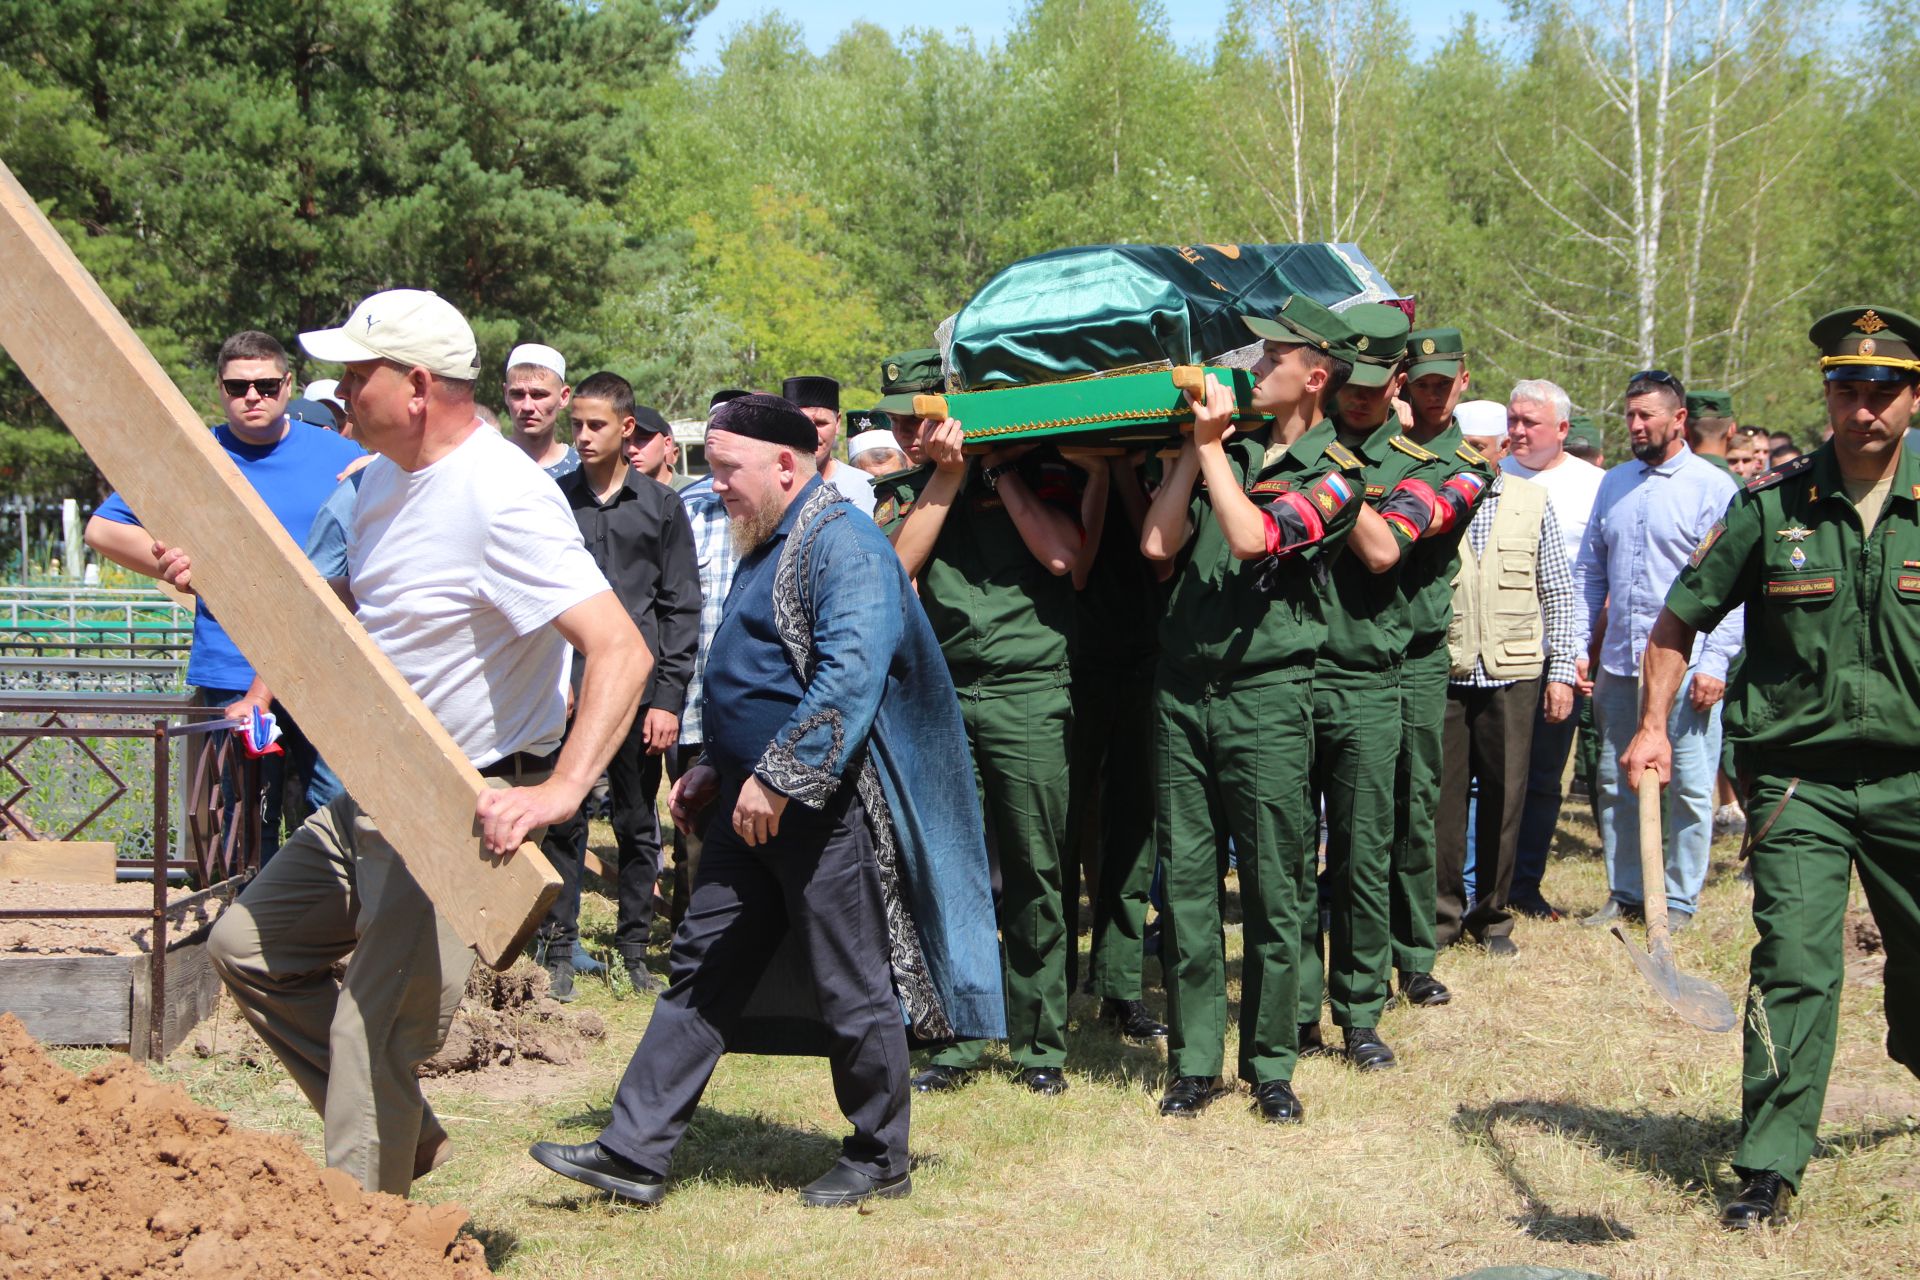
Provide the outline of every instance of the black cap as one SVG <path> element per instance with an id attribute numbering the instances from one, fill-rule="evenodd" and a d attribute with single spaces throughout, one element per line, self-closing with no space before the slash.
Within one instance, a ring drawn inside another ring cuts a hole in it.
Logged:
<path id="1" fill-rule="evenodd" d="M 838 414 L 840 402 L 840 385 L 836 379 L 823 376 L 798 376 L 785 379 L 781 395 L 800 408 L 816 407 L 829 409 Z"/>
<path id="2" fill-rule="evenodd" d="M 729 400 L 710 411 L 707 426 L 708 433 L 718 430 L 795 449 L 812 455 L 820 443 L 815 426 L 793 403 L 784 398 L 751 392 Z"/>
<path id="3" fill-rule="evenodd" d="M 709 411 L 727 402 L 753 393 L 744 388 L 726 388 L 714 392 L 710 398 L 709 405 Z"/>
<path id="4" fill-rule="evenodd" d="M 636 404 L 632 410 L 637 432 L 664 435 L 670 435 L 671 427 L 667 420 L 655 409 L 646 405 Z"/>

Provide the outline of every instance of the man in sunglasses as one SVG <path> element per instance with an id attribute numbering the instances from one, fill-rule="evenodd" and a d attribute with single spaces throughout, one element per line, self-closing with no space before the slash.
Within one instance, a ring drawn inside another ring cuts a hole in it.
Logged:
<path id="1" fill-rule="evenodd" d="M 1692 645 L 1682 698 L 1674 705 L 1668 730 L 1674 743 L 1674 784 L 1669 793 L 1664 885 L 1642 886 L 1635 778 L 1623 774 L 1619 761 L 1639 719 L 1640 657 L 1671 583 L 1738 489 L 1729 475 L 1693 453 L 1687 443 L 1686 391 L 1678 379 L 1661 369 L 1634 373 L 1626 389 L 1624 414 L 1633 456 L 1603 476 L 1574 572 L 1575 594 L 1585 603 L 1595 722 L 1600 744 L 1597 772 L 1598 813 L 1609 900 L 1582 923 L 1595 927 L 1643 910 L 1646 892 L 1666 892 L 1672 928 L 1677 931 L 1692 920 L 1708 868 L 1719 744 L 1713 710 L 1724 691 L 1730 662 L 1742 643 L 1744 620 L 1738 608 Z"/>
<path id="2" fill-rule="evenodd" d="M 305 545 L 316 514 L 335 489 L 339 474 L 364 454 L 357 444 L 323 427 L 288 419 L 286 411 L 292 389 L 287 351 L 271 334 L 245 330 L 226 339 L 218 353 L 216 388 L 226 417 L 214 436 L 297 544 Z M 230 718 L 246 720 L 254 708 L 273 710 L 281 729 L 283 754 L 261 758 L 261 853 L 264 860 L 279 847 L 284 769 L 293 768 L 310 809 L 322 808 L 340 793 L 340 784 L 298 728 L 266 690 L 253 688 L 255 672 L 202 601 L 195 613 L 187 678 L 202 705 L 226 707 Z M 103 502 L 86 527 L 86 542 L 98 554 L 145 576 L 159 577 L 162 548 L 117 493 Z M 236 779 L 229 777 L 222 782 L 229 820 L 236 801 Z"/>

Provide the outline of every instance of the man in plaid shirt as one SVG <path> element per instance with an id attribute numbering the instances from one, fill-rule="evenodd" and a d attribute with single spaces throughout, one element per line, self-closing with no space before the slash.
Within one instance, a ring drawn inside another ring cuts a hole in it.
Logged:
<path id="1" fill-rule="evenodd" d="M 1576 657 L 1582 648 L 1581 619 L 1563 539 L 1551 502 L 1539 485 L 1498 471 L 1492 487 L 1470 523 L 1455 582 L 1454 620 L 1448 636 L 1453 661 L 1444 728 L 1444 763 L 1436 825 L 1438 943 L 1446 947 L 1468 935 L 1498 957 L 1515 955 L 1507 898 L 1513 872 L 1520 813 L 1526 794 L 1535 707 L 1549 724 L 1563 722 L 1572 710 Z M 1506 406 L 1489 400 L 1460 404 L 1457 416 L 1469 444 L 1497 462 L 1505 447 Z M 1465 885 L 1470 784 L 1478 780 L 1478 810 L 1474 824 L 1475 890 L 1470 901 Z M 1530 596 L 1535 607 L 1518 614 L 1512 606 Z"/>

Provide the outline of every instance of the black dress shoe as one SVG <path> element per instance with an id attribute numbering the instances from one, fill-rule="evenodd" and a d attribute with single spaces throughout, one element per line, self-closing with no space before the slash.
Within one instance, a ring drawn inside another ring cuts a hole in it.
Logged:
<path id="1" fill-rule="evenodd" d="M 628 978 L 635 993 L 659 993 L 662 989 L 662 984 L 642 960 L 628 960 L 625 965 Z"/>
<path id="2" fill-rule="evenodd" d="M 1380 1036 L 1375 1027 L 1349 1028 L 1345 1031 L 1345 1056 L 1357 1069 L 1368 1071 L 1387 1069 L 1395 1065 L 1396 1059 L 1394 1052 Z"/>
<path id="3" fill-rule="evenodd" d="M 916 1093 L 952 1092 L 961 1088 L 971 1081 L 971 1069 L 935 1064 L 929 1066 L 911 1078 L 910 1087 Z"/>
<path id="4" fill-rule="evenodd" d="M 1399 993 L 1408 1004 L 1423 1007 L 1439 1007 L 1451 1002 L 1451 991 L 1428 972 L 1402 976 Z"/>
<path id="5" fill-rule="evenodd" d="M 1536 919 L 1556 922 L 1564 918 L 1563 913 L 1542 897 L 1537 896 L 1524 900 L 1510 900 L 1508 906 L 1515 913 Z"/>
<path id="6" fill-rule="evenodd" d="M 1103 1001 L 1100 1015 L 1102 1020 L 1113 1024 L 1123 1038 L 1131 1040 L 1146 1040 L 1166 1037 L 1169 1029 L 1153 1017 L 1142 1000 L 1137 999 L 1125 1000 L 1109 998 Z"/>
<path id="7" fill-rule="evenodd" d="M 609 1150 L 597 1142 L 568 1146 L 544 1141 L 533 1144 L 529 1153 L 541 1165 L 563 1176 L 626 1200 L 643 1204 L 655 1204 L 663 1198 L 666 1190 L 665 1178 Z"/>
<path id="8" fill-rule="evenodd" d="M 1183 1076 L 1175 1079 L 1168 1087 L 1159 1103 L 1159 1114 L 1169 1117 L 1194 1117 L 1204 1110 L 1216 1099 L 1228 1091 L 1219 1077 Z"/>
<path id="9" fill-rule="evenodd" d="M 1329 1047 L 1324 1040 L 1320 1023 L 1316 1022 L 1299 1023 L 1297 1040 L 1298 1056 L 1303 1057 L 1337 1056 L 1337 1051 Z"/>
<path id="10" fill-rule="evenodd" d="M 1787 1220 L 1787 1206 L 1793 1191 L 1780 1173 L 1768 1171 L 1750 1175 L 1744 1179 L 1739 1193 L 1723 1207 L 1720 1219 L 1722 1225 L 1730 1229 L 1751 1229 L 1756 1227 L 1784 1225 Z"/>
<path id="11" fill-rule="evenodd" d="M 1493 935 L 1485 939 L 1485 947 L 1490 956 L 1498 958 L 1512 958 L 1517 956 L 1519 949 L 1510 936 L 1506 935 Z"/>
<path id="12" fill-rule="evenodd" d="M 1298 1123 L 1304 1119 L 1304 1107 L 1288 1081 L 1274 1081 L 1256 1086 L 1254 1108 L 1266 1121 L 1278 1123 Z"/>
<path id="13" fill-rule="evenodd" d="M 800 1190 L 800 1201 L 810 1207 L 835 1207 L 855 1205 L 870 1198 L 899 1198 L 911 1193 L 910 1175 L 904 1172 L 887 1179 L 878 1179 L 845 1165 L 837 1164 L 826 1173 Z"/>
<path id="14" fill-rule="evenodd" d="M 1046 1096 L 1057 1096 L 1067 1091 L 1069 1083 L 1060 1068 L 1054 1067 L 1037 1066 L 1020 1069 L 1013 1077 L 1013 1082 L 1034 1093 Z"/>

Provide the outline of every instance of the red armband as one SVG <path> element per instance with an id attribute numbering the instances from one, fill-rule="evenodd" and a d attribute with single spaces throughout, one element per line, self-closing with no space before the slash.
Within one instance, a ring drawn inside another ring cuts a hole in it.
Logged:
<path id="1" fill-rule="evenodd" d="M 1487 483 L 1476 471 L 1460 471 L 1445 481 L 1435 496 L 1434 507 L 1435 519 L 1426 532 L 1434 535 L 1448 532 L 1469 517 Z"/>
<path id="2" fill-rule="evenodd" d="M 1305 495 L 1289 491 L 1277 495 L 1272 503 L 1261 511 L 1265 524 L 1266 553 L 1270 555 L 1285 555 L 1318 541 L 1324 534 L 1325 526 L 1319 510 Z"/>
<path id="3" fill-rule="evenodd" d="M 1433 487 L 1417 477 L 1408 477 L 1397 484 L 1380 504 L 1379 514 L 1409 541 L 1414 541 L 1425 535 L 1432 520 L 1437 501 Z"/>

